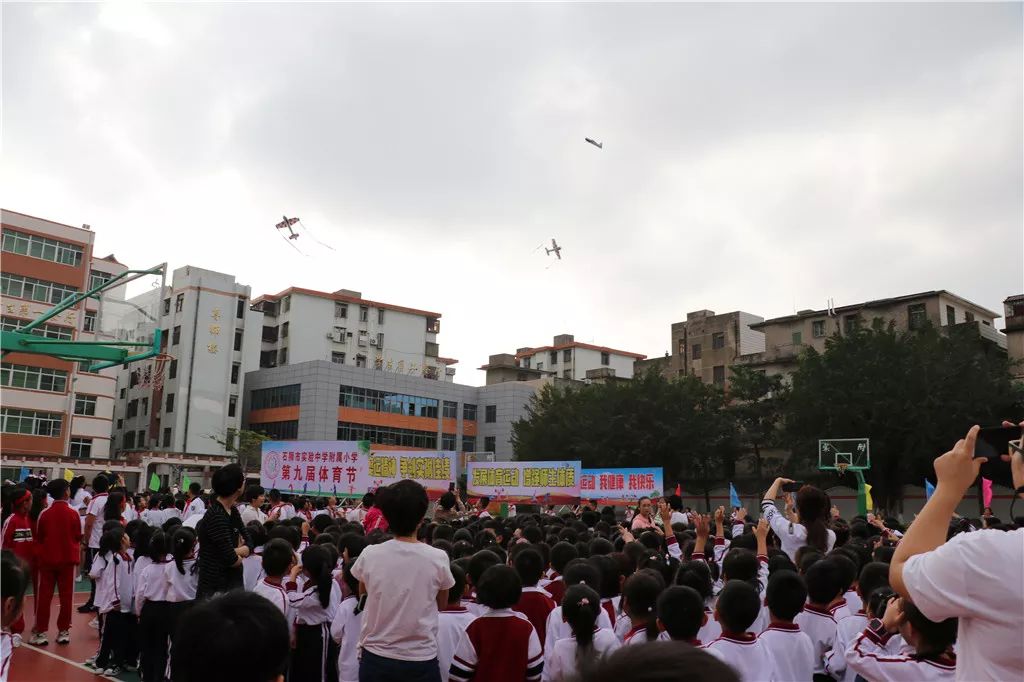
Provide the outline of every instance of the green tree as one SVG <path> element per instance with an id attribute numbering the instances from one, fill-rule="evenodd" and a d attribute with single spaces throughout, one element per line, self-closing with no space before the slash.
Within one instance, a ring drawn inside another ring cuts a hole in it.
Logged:
<path id="1" fill-rule="evenodd" d="M 262 450 L 262 442 L 272 439 L 264 433 L 242 429 L 238 430 L 229 428 L 223 438 L 218 436 L 210 436 L 217 442 L 225 447 L 226 451 L 234 454 L 235 460 L 242 468 L 246 472 L 259 469 L 261 464 Z"/>
<path id="2" fill-rule="evenodd" d="M 974 424 L 997 425 L 1002 417 L 1019 415 L 1022 404 L 1021 386 L 1012 384 L 1006 354 L 969 327 L 952 327 L 941 331 L 930 326 L 916 331 L 900 331 L 875 319 L 874 323 L 828 339 L 823 354 L 809 349 L 801 357 L 786 403 L 785 441 L 793 448 L 793 466 L 816 466 L 818 438 L 870 437 L 872 467 L 866 474 L 876 506 L 892 509 L 899 503 L 903 483 L 922 484 L 925 476 L 932 475 L 932 460 L 946 450 Z"/>
<path id="3" fill-rule="evenodd" d="M 728 394 L 730 414 L 736 426 L 739 445 L 754 456 L 758 487 L 764 488 L 762 450 L 780 445 L 781 426 L 784 414 L 784 406 L 788 388 L 780 375 L 769 376 L 762 372 L 747 366 L 739 365 L 733 367 Z"/>
<path id="4" fill-rule="evenodd" d="M 724 394 L 716 387 L 706 385 L 693 376 L 669 381 L 654 371 L 635 377 L 632 381 L 584 386 L 546 386 L 535 396 L 527 410 L 527 417 L 513 424 L 512 442 L 517 456 L 522 459 L 566 458 L 580 460 L 585 467 L 663 466 L 667 481 L 698 482 L 706 491 L 713 480 L 732 474 L 737 448 Z"/>

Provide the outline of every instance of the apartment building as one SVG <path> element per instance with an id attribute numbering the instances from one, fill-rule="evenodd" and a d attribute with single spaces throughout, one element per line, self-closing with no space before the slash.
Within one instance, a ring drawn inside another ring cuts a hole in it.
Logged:
<path id="1" fill-rule="evenodd" d="M 254 308 L 264 314 L 259 368 L 270 368 L 323 360 L 344 366 L 373 369 L 377 371 L 449 382 L 454 380 L 456 360 L 442 357 L 437 340 L 441 314 L 362 298 L 361 292 L 343 289 L 330 293 L 292 287 L 275 295 L 264 295 L 254 301 Z"/>
<path id="2" fill-rule="evenodd" d="M 854 304 L 825 310 L 802 310 L 792 315 L 766 320 L 750 325 L 751 329 L 765 334 L 765 347 L 763 352 L 740 356 L 739 361 L 765 371 L 769 374 L 790 374 L 793 370 L 800 352 L 809 347 L 824 351 L 827 338 L 837 333 L 842 334 L 848 333 L 859 325 L 870 325 L 876 319 L 894 323 L 897 329 L 912 330 L 921 328 L 930 323 L 941 330 L 957 325 L 970 325 L 976 328 L 980 336 L 1005 349 L 1007 345 L 1007 337 L 994 328 L 994 323 L 1001 315 L 946 290 L 936 290 Z"/>
<path id="3" fill-rule="evenodd" d="M 115 369 L 87 372 L 88 363 L 77 363 L 43 355 L 12 352 L 4 356 L 0 368 L 0 385 L 2 389 L 2 439 L 0 449 L 5 457 L 26 458 L 24 462 L 45 463 L 48 458 L 105 459 L 110 457 L 110 433 L 114 407 Z M 27 324 L 71 296 L 127 270 L 111 255 L 101 258 L 93 256 L 95 235 L 87 226 L 77 227 L 2 209 L 2 261 L 0 265 L 0 305 L 3 329 L 11 331 Z M 92 300 L 69 309 L 36 330 L 41 337 L 69 340 L 96 340 L 97 303 Z"/>
<path id="4" fill-rule="evenodd" d="M 630 379 L 633 375 L 635 361 L 646 359 L 644 355 L 576 341 L 572 334 L 562 334 L 554 337 L 550 346 L 519 348 L 515 355 L 519 367 L 559 378 L 582 381 L 599 377 L 603 379 L 613 378 Z M 506 374 L 494 373 L 496 381 Z"/>
<path id="5" fill-rule="evenodd" d="M 114 441 L 117 452 L 140 451 L 187 453 L 199 455 L 228 455 L 225 444 L 242 423 L 242 399 L 245 375 L 258 367 L 263 321 L 263 314 L 250 308 L 250 287 L 236 282 L 233 275 L 187 266 L 175 270 L 163 290 L 141 295 L 159 297 L 160 325 L 164 352 L 172 356 L 163 369 L 162 387 L 156 377 L 157 365 L 152 361 L 137 362 L 120 368 L 117 374 L 117 399 L 114 414 Z"/>
<path id="6" fill-rule="evenodd" d="M 318 360 L 255 371 L 247 376 L 244 408 L 246 428 L 283 440 L 368 440 L 380 448 L 448 450 L 471 453 L 491 453 L 499 460 L 511 460 L 513 453 L 511 443 L 512 423 L 526 416 L 526 409 L 532 397 L 544 384 L 563 380 L 548 377 L 476 387 Z"/>
<path id="7" fill-rule="evenodd" d="M 751 327 L 763 321 L 762 317 L 741 311 L 717 314 L 708 309 L 688 313 L 686 320 L 671 325 L 671 353 L 665 372 L 668 377 L 691 375 L 698 376 L 704 383 L 727 387 L 730 368 L 743 355 L 762 353 L 765 349 L 765 334 Z"/>
<path id="8" fill-rule="evenodd" d="M 1010 359 L 1018 363 L 1014 368 L 1014 376 L 1020 379 L 1024 379 L 1024 293 L 1008 297 L 1004 301 L 1004 318 L 1005 322 L 1004 329 L 1007 345 L 1007 352 Z"/>

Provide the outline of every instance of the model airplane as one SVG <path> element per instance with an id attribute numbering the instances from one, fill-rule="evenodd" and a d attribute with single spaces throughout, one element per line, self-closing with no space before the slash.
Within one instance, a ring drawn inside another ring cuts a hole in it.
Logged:
<path id="1" fill-rule="evenodd" d="M 290 234 L 286 238 L 294 240 L 300 236 L 292 230 L 292 226 L 300 221 L 298 218 L 288 218 L 287 216 L 283 216 L 283 220 L 281 222 L 277 223 L 275 227 L 280 230 L 287 229 Z"/>
<path id="2" fill-rule="evenodd" d="M 560 252 L 562 247 L 558 246 L 554 237 L 551 241 L 552 245 L 552 248 L 545 248 L 546 254 L 549 255 L 553 252 L 560 261 L 561 259 Z"/>
<path id="3" fill-rule="evenodd" d="M 584 139 L 588 143 L 600 149 L 603 149 L 603 143 L 599 142 L 596 141 L 588 137 Z"/>

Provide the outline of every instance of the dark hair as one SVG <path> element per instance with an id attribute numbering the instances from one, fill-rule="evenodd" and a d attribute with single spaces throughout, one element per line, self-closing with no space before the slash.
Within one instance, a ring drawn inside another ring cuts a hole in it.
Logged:
<path id="1" fill-rule="evenodd" d="M 122 517 L 122 511 L 120 506 L 124 500 L 124 495 L 119 492 L 113 492 L 109 494 L 104 507 L 103 516 L 103 520 L 120 520 Z"/>
<path id="2" fill-rule="evenodd" d="M 696 590 L 704 600 L 708 600 L 713 594 L 714 583 L 709 566 L 704 560 L 697 559 L 688 561 L 680 564 L 675 581 L 677 585 L 690 587 Z"/>
<path id="3" fill-rule="evenodd" d="M 864 600 L 876 589 L 889 586 L 889 565 L 881 562 L 870 562 L 861 569 L 858 581 L 858 591 Z"/>
<path id="4" fill-rule="evenodd" d="M 622 575 L 617 561 L 606 555 L 599 555 L 587 559 L 588 562 L 596 568 L 600 576 L 600 586 L 597 590 L 602 598 L 611 598 L 617 596 L 620 591 L 620 580 Z"/>
<path id="5" fill-rule="evenodd" d="M 267 495 L 271 501 L 276 503 L 281 500 L 281 495 L 280 491 L 275 488 L 273 488 L 268 491 Z"/>
<path id="6" fill-rule="evenodd" d="M 642 621 L 646 626 L 646 640 L 651 641 L 657 638 L 658 633 L 655 610 L 658 598 L 666 586 L 659 573 L 646 569 L 637 572 L 628 578 L 623 585 L 622 598 L 624 610 L 633 622 Z"/>
<path id="7" fill-rule="evenodd" d="M 478 602 L 493 609 L 510 608 L 518 602 L 522 592 L 522 586 L 519 576 L 512 568 L 502 565 L 495 565 L 487 569 L 480 578 L 476 588 Z"/>
<path id="8" fill-rule="evenodd" d="M 513 561 L 514 567 L 522 582 L 523 586 L 533 587 L 537 585 L 543 575 L 544 569 L 544 563 L 543 558 L 540 552 L 527 545 L 516 545 L 516 547 L 524 547 L 526 548 L 518 551 Z"/>
<path id="9" fill-rule="evenodd" d="M 789 570 L 780 570 L 770 576 L 766 591 L 766 600 L 771 615 L 785 622 L 792 622 L 796 615 L 802 611 L 807 597 L 807 589 L 803 579 L 796 572 Z"/>
<path id="10" fill-rule="evenodd" d="M 302 552 L 302 569 L 310 575 L 310 582 L 315 584 L 320 603 L 325 608 L 329 605 L 332 586 L 332 571 L 334 567 L 334 562 L 327 547 L 319 545 L 311 545 Z"/>
<path id="11" fill-rule="evenodd" d="M 0 552 L 0 599 L 5 601 L 10 598 L 14 598 L 14 607 L 12 615 L 16 615 L 20 612 L 26 590 L 30 580 L 29 567 L 10 550 L 5 549 Z"/>
<path id="12" fill-rule="evenodd" d="M 301 543 L 301 532 L 293 526 L 286 523 L 276 523 L 268 532 L 268 540 L 279 538 L 284 540 L 289 543 L 293 551 L 297 551 Z"/>
<path id="13" fill-rule="evenodd" d="M 213 474 L 212 481 L 212 487 L 214 495 L 218 497 L 229 497 L 241 489 L 245 482 L 245 476 L 240 466 L 236 463 L 230 463 L 220 468 Z"/>
<path id="14" fill-rule="evenodd" d="M 682 511 L 683 507 L 682 500 L 681 496 L 674 494 L 667 496 L 666 500 L 668 503 L 671 510 L 676 511 Z"/>
<path id="15" fill-rule="evenodd" d="M 924 660 L 934 658 L 946 652 L 957 639 L 958 619 L 954 617 L 935 622 L 929 619 L 911 602 L 907 599 L 902 599 L 902 606 L 903 615 L 918 636 L 916 652 L 912 657 L 919 660 Z"/>
<path id="16" fill-rule="evenodd" d="M 136 563 L 140 557 L 144 556 L 148 557 L 150 552 L 150 541 L 156 529 L 148 524 L 142 523 L 130 537 L 134 546 L 134 559 Z"/>
<path id="17" fill-rule="evenodd" d="M 566 565 L 570 561 L 578 557 L 578 553 L 575 546 L 567 542 L 561 541 L 553 545 L 551 549 L 550 560 L 551 566 L 553 570 L 560 574 L 564 573 Z"/>
<path id="18" fill-rule="evenodd" d="M 185 575 L 185 571 L 183 562 L 187 555 L 195 548 L 196 542 L 196 534 L 191 528 L 185 527 L 181 527 L 174 531 L 171 537 L 172 555 L 178 571 L 181 575 Z M 193 570 L 197 570 L 198 562 L 193 566 Z"/>
<path id="19" fill-rule="evenodd" d="M 595 627 L 601 608 L 599 595 L 592 589 L 585 585 L 573 585 L 566 589 L 562 604 L 562 615 L 565 621 L 569 626 L 576 640 L 577 647 L 576 654 L 576 668 L 578 672 L 585 673 L 589 670 L 593 655 L 593 636 Z"/>
<path id="20" fill-rule="evenodd" d="M 797 493 L 795 503 L 800 522 L 806 529 L 807 533 L 806 543 L 824 553 L 828 550 L 828 532 L 827 523 L 829 519 L 831 502 L 828 495 L 814 486 L 803 485 Z"/>
<path id="21" fill-rule="evenodd" d="M 275 538 L 269 540 L 264 546 L 262 557 L 262 567 L 265 574 L 272 577 L 281 577 L 291 566 L 294 556 L 294 550 L 290 544 L 285 540 L 280 538 Z"/>
<path id="22" fill-rule="evenodd" d="M 450 569 L 455 582 L 449 590 L 448 595 L 448 604 L 458 604 L 464 594 L 466 583 L 466 574 L 462 567 L 454 562 L 450 564 Z"/>
<path id="23" fill-rule="evenodd" d="M 500 564 L 501 561 L 497 554 L 488 550 L 481 550 L 471 556 L 466 570 L 468 578 L 473 586 L 477 587 L 481 579 L 484 572 L 492 566 Z"/>
<path id="24" fill-rule="evenodd" d="M 45 487 L 46 493 L 55 500 L 61 500 L 69 486 L 67 481 L 61 478 L 62 479 L 55 479 L 48 482 Z"/>
<path id="25" fill-rule="evenodd" d="M 726 663 L 703 650 L 682 642 L 656 642 L 621 647 L 583 678 L 583 682 L 656 682 L 741 682 L 738 673 Z"/>
<path id="26" fill-rule="evenodd" d="M 119 527 L 102 532 L 99 542 L 99 548 L 98 552 L 100 556 L 112 555 L 114 563 L 118 563 L 116 556 L 120 553 L 122 540 L 125 534 L 123 528 Z"/>
<path id="27" fill-rule="evenodd" d="M 780 570 L 790 570 L 795 572 L 797 570 L 795 565 L 786 553 L 779 553 L 769 557 L 768 563 L 769 575 L 773 574 Z"/>
<path id="28" fill-rule="evenodd" d="M 885 609 L 888 601 L 897 595 L 888 585 L 874 589 L 864 601 L 865 610 L 869 617 L 881 618 L 884 614 Z"/>
<path id="29" fill-rule="evenodd" d="M 872 557 L 874 562 L 886 563 L 886 565 L 890 564 L 895 551 L 895 547 L 883 545 L 874 549 Z"/>
<path id="30" fill-rule="evenodd" d="M 264 489 L 262 486 L 253 484 L 246 487 L 246 488 L 243 494 L 243 500 L 248 503 L 250 503 L 260 496 L 264 494 Z"/>
<path id="31" fill-rule="evenodd" d="M 808 568 L 804 576 L 807 588 L 809 603 L 819 605 L 827 605 L 834 599 L 841 594 L 843 589 L 841 571 L 836 562 L 828 559 L 818 561 Z"/>
<path id="32" fill-rule="evenodd" d="M 266 527 L 258 521 L 255 520 L 245 525 L 250 538 L 254 547 L 259 547 L 265 544 L 268 538 L 268 532 Z"/>
<path id="33" fill-rule="evenodd" d="M 857 579 L 859 569 L 857 563 L 850 558 L 846 553 L 836 551 L 827 556 L 826 560 L 835 563 L 839 571 L 841 587 L 844 593 L 849 590 Z"/>
<path id="34" fill-rule="evenodd" d="M 716 607 L 719 620 L 722 624 L 723 630 L 735 633 L 745 633 L 757 619 L 761 609 L 761 600 L 755 588 L 747 582 L 731 580 L 725 586 L 719 595 Z"/>
<path id="35" fill-rule="evenodd" d="M 102 493 L 107 491 L 109 487 L 109 479 L 102 473 L 94 477 L 92 485 L 94 493 Z"/>
<path id="36" fill-rule="evenodd" d="M 438 505 L 444 510 L 449 511 L 456 505 L 456 497 L 452 492 L 448 491 L 441 495 L 438 501 Z"/>
<path id="37" fill-rule="evenodd" d="M 799 571 L 802 575 L 806 575 L 810 568 L 810 567 L 824 559 L 824 555 L 816 551 L 806 552 L 800 559 L 799 564 Z"/>
<path id="38" fill-rule="evenodd" d="M 81 475 L 72 478 L 69 485 L 69 492 L 72 497 L 85 485 L 86 480 L 85 476 Z"/>
<path id="39" fill-rule="evenodd" d="M 745 549 L 730 549 L 726 554 L 722 562 L 722 573 L 727 581 L 740 580 L 756 585 L 759 569 L 759 561 L 754 553 Z"/>
<path id="40" fill-rule="evenodd" d="M 172 678 L 173 682 L 204 682 L 208 680 L 245 680 L 249 682 L 269 682 L 285 672 L 290 646 L 289 627 L 280 609 L 268 600 L 252 592 L 235 590 L 198 603 L 181 616 L 173 641 L 183 651 L 188 651 L 188 655 L 171 657 Z"/>
<path id="41" fill-rule="evenodd" d="M 602 537 L 597 537 L 590 541 L 588 549 L 590 556 L 609 555 L 613 553 L 615 549 L 614 545 L 608 540 Z"/>
<path id="42" fill-rule="evenodd" d="M 192 494 L 194 497 L 198 497 L 202 492 L 202 485 L 198 482 L 191 482 L 188 488 L 188 493 Z"/>
<path id="43" fill-rule="evenodd" d="M 691 587 L 679 585 L 675 585 L 667 588 L 659 597 L 657 603 L 657 618 L 672 640 L 691 640 L 696 638 L 704 619 L 704 597 L 696 590 Z"/>
<path id="44" fill-rule="evenodd" d="M 171 516 L 163 522 L 161 526 L 162 530 L 169 535 L 173 533 L 173 532 L 177 527 L 181 526 L 182 522 L 181 518 L 176 516 Z"/>
<path id="45" fill-rule="evenodd" d="M 149 558 L 155 562 L 162 562 L 166 560 L 167 555 L 170 551 L 170 536 L 162 530 L 158 529 L 153 532 L 149 540 Z"/>
<path id="46" fill-rule="evenodd" d="M 391 532 L 400 536 L 408 536 L 413 534 L 425 516 L 429 503 L 426 489 L 418 482 L 408 479 L 404 479 L 386 487 L 379 489 L 376 502 L 387 521 Z"/>

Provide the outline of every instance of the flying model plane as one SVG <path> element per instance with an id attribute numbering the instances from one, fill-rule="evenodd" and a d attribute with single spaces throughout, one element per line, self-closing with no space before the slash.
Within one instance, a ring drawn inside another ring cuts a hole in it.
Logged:
<path id="1" fill-rule="evenodd" d="M 294 240 L 300 236 L 292 228 L 293 225 L 299 222 L 299 218 L 296 217 L 292 218 L 288 218 L 287 216 L 283 216 L 283 220 L 281 222 L 277 223 L 275 227 L 279 230 L 287 229 L 290 234 L 286 237 L 289 239 Z"/>
<path id="2" fill-rule="evenodd" d="M 595 141 L 595 140 L 588 137 L 586 137 L 585 140 L 588 143 L 598 148 L 599 149 L 603 149 L 603 143 Z"/>
<path id="3" fill-rule="evenodd" d="M 553 252 L 560 261 L 561 259 L 560 251 L 563 248 L 559 246 L 553 237 L 551 241 L 552 245 L 552 248 L 545 248 L 546 254 L 549 255 Z"/>

